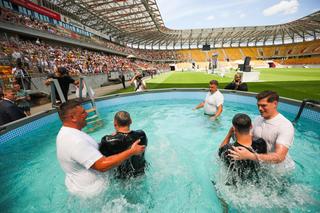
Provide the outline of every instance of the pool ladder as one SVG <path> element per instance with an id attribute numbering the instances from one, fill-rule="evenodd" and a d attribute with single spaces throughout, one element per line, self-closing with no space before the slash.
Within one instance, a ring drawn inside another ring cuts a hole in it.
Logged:
<path id="1" fill-rule="evenodd" d="M 82 90 L 85 86 L 86 90 L 86 91 L 90 99 L 91 107 L 88 111 L 87 109 L 87 111 L 90 116 L 87 117 L 87 125 L 86 130 L 89 132 L 95 131 L 98 127 L 99 128 L 103 126 L 103 120 L 101 119 L 95 103 L 93 91 L 92 91 L 91 87 L 89 87 L 85 79 L 86 78 L 82 76 L 80 77 L 79 92 L 79 99 L 81 100 L 83 96 L 82 91 Z"/>
<path id="2" fill-rule="evenodd" d="M 91 88 L 87 83 L 84 76 L 80 76 L 79 91 L 79 99 L 83 101 L 83 97 L 88 95 L 90 104 L 91 104 L 91 108 L 87 110 L 86 110 L 89 115 L 86 120 L 87 120 L 87 131 L 93 131 L 97 128 L 103 126 L 103 122 L 100 116 L 96 106 L 93 92 Z M 51 85 L 51 97 L 52 107 L 55 108 L 58 106 L 56 99 L 55 93 L 55 89 L 56 89 L 60 98 L 61 102 L 62 103 L 66 102 L 66 100 L 63 94 L 59 83 L 57 79 L 53 79 Z M 83 94 L 83 88 L 85 88 L 86 94 Z"/>

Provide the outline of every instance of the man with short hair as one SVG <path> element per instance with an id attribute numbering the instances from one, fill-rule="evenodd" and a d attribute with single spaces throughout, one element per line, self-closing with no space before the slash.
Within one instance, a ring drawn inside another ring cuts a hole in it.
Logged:
<path id="1" fill-rule="evenodd" d="M 137 131 L 130 130 L 130 125 L 133 124 L 129 113 L 125 111 L 120 111 L 115 114 L 114 119 L 114 127 L 116 131 L 113 135 L 107 135 L 102 138 L 99 149 L 103 155 L 107 156 L 119 153 L 128 149 L 136 140 L 140 139 L 140 144 L 146 146 L 147 146 L 147 138 L 145 132 L 141 130 L 135 130 Z M 146 163 L 144 156 L 144 152 L 140 155 L 132 156 L 121 164 L 116 171 L 116 177 L 122 178 L 135 177 L 144 174 Z"/>
<path id="2" fill-rule="evenodd" d="M 61 89 L 63 95 L 66 101 L 68 100 L 68 96 L 69 88 L 70 84 L 73 84 L 77 86 L 79 85 L 79 81 L 72 78 L 70 76 L 68 72 L 70 72 L 64 67 L 58 67 L 56 71 L 53 75 L 51 74 L 45 82 L 45 85 L 50 85 L 52 80 L 55 79 L 57 79 Z M 55 90 L 55 95 L 57 100 L 61 101 L 61 98 L 58 93 L 56 89 Z"/>
<path id="3" fill-rule="evenodd" d="M 12 89 L 5 89 L 4 92 L 4 96 L 0 101 L 0 126 L 14 121 L 23 118 L 27 116 L 23 113 L 23 112 L 14 102 L 16 98 L 16 94 L 14 90 Z"/>
<path id="4" fill-rule="evenodd" d="M 211 80 L 209 83 L 209 91 L 206 96 L 205 101 L 204 101 L 195 107 L 194 110 L 204 107 L 204 114 L 211 116 L 210 120 L 214 120 L 220 116 L 223 110 L 223 108 L 224 98 L 222 94 L 218 89 L 218 81 L 214 80 Z"/>
<path id="5" fill-rule="evenodd" d="M 227 85 L 226 85 L 224 89 L 235 90 L 244 91 L 248 91 L 248 87 L 247 84 L 241 81 L 241 76 L 238 72 L 236 75 L 235 73 L 234 80 L 232 82 Z"/>
<path id="6" fill-rule="evenodd" d="M 261 115 L 254 120 L 253 127 L 253 139 L 262 138 L 266 141 L 267 145 L 267 154 L 254 154 L 247 150 L 241 147 L 235 147 L 234 150 L 230 150 L 232 157 L 236 160 L 242 160 L 246 159 L 260 161 L 272 164 L 276 164 L 280 172 L 283 172 L 294 169 L 294 163 L 288 153 L 290 147 L 292 146 L 294 138 L 294 128 L 291 122 L 278 112 L 277 108 L 279 101 L 279 96 L 276 92 L 272 91 L 264 91 L 256 95 L 258 108 Z"/>
<path id="7" fill-rule="evenodd" d="M 106 157 L 101 154 L 98 149 L 98 143 L 91 137 L 87 134 L 81 131 L 82 128 L 86 126 L 86 121 L 87 113 L 78 101 L 73 100 L 65 102 L 61 105 L 59 113 L 60 119 L 62 120 L 63 124 L 57 136 L 56 142 L 57 152 L 57 157 L 63 170 L 66 174 L 65 182 L 66 186 L 71 193 L 74 194 L 86 197 L 96 195 L 102 191 L 105 185 L 105 181 L 99 172 L 105 172 L 116 166 L 120 165 L 124 161 L 134 155 L 139 155 L 144 151 L 145 147 L 138 144 L 139 140 L 135 141 L 130 148 L 120 153 Z"/>
<path id="8" fill-rule="evenodd" d="M 257 172 L 259 168 L 259 164 L 252 160 L 243 160 L 235 161 L 228 155 L 230 154 L 229 149 L 234 149 L 231 147 L 241 147 L 248 150 L 252 153 L 267 153 L 267 148 L 266 143 L 263 139 L 259 138 L 254 141 L 251 135 L 250 131 L 252 127 L 250 118 L 247 114 L 239 113 L 233 117 L 232 122 L 232 126 L 229 131 L 224 140 L 221 144 L 218 153 L 220 157 L 225 163 L 232 172 L 232 173 L 228 179 L 232 181 L 233 185 L 238 180 L 244 181 L 250 179 L 254 178 L 258 178 Z M 232 144 L 229 143 L 234 133 L 235 138 L 235 142 Z"/>

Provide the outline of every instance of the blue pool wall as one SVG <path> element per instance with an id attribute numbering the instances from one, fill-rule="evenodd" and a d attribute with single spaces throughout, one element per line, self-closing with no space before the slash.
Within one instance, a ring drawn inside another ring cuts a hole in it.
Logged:
<path id="1" fill-rule="evenodd" d="M 203 101 L 207 91 L 203 89 L 189 89 L 185 90 L 181 89 L 171 89 L 169 90 L 158 90 L 139 93 L 130 93 L 107 96 L 97 99 L 96 106 L 99 108 L 111 107 L 117 105 L 130 103 L 147 101 L 166 100 L 177 100 L 181 99 L 188 100 L 194 100 Z M 2 130 L 0 137 L 0 143 L 7 142 L 17 137 L 20 137 L 29 132 L 46 125 L 49 125 L 55 122 L 60 122 L 56 110 L 53 109 L 31 117 L 13 123 Z M 239 104 L 252 105 L 256 105 L 255 93 L 234 92 L 224 91 L 222 90 L 226 102 L 235 102 Z M 285 112 L 295 115 L 299 112 L 299 107 L 301 102 L 289 99 L 281 99 L 278 108 L 280 112 Z M 301 118 L 305 118 L 320 123 L 319 119 L 320 115 L 319 109 L 315 111 L 311 110 L 306 110 L 302 113 Z M 293 117 L 288 119 L 293 120 Z"/>

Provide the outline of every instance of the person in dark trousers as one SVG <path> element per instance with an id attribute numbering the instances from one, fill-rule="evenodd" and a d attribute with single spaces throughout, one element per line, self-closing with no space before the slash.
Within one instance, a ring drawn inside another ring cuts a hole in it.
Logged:
<path id="1" fill-rule="evenodd" d="M 11 89 L 6 89 L 4 92 L 4 96 L 0 101 L 0 126 L 17 120 L 22 118 L 26 117 L 26 116 L 22 110 L 14 103 L 16 96 L 15 91 Z"/>
<path id="2" fill-rule="evenodd" d="M 241 80 L 241 76 L 240 74 L 236 74 L 233 81 L 227 85 L 226 85 L 224 89 L 235 90 L 244 91 L 248 91 L 248 87 L 247 84 L 242 82 Z"/>
<path id="3" fill-rule="evenodd" d="M 120 74 L 119 78 L 120 77 L 121 84 L 122 83 L 124 90 L 126 88 L 125 81 L 125 76 L 123 71 L 121 71 Z"/>
<path id="4" fill-rule="evenodd" d="M 77 79 L 77 81 L 70 77 L 68 73 L 68 70 L 64 67 L 59 67 L 55 73 L 53 74 L 55 75 L 48 76 L 48 78 L 45 82 L 45 83 L 47 86 L 51 84 L 52 79 L 57 79 L 61 88 L 61 89 L 66 101 L 68 100 L 68 96 L 69 88 L 70 84 L 79 85 L 79 81 Z M 61 98 L 58 93 L 56 89 L 55 91 L 57 100 L 61 101 Z"/>

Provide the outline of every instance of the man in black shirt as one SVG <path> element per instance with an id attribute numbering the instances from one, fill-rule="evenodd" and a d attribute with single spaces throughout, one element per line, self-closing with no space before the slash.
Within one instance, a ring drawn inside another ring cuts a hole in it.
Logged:
<path id="1" fill-rule="evenodd" d="M 220 157 L 225 163 L 229 167 L 230 173 L 230 179 L 226 182 L 233 185 L 238 181 L 243 181 L 251 179 L 258 181 L 258 177 L 259 163 L 255 161 L 249 160 L 242 160 L 236 161 L 232 159 L 229 155 L 229 150 L 237 146 L 241 146 L 247 149 L 251 152 L 256 153 L 267 153 L 267 147 L 266 143 L 263 139 L 253 140 L 249 130 L 252 128 L 250 116 L 240 113 L 234 116 L 232 122 L 233 125 L 230 129 L 227 135 L 224 140 L 221 144 L 218 153 Z M 229 143 L 234 133 L 235 138 L 235 142 L 232 144 Z"/>
<path id="2" fill-rule="evenodd" d="M 59 67 L 55 73 L 54 75 L 48 76 L 48 80 L 44 83 L 49 86 L 52 79 L 57 79 L 61 88 L 63 94 L 66 101 L 68 100 L 68 96 L 69 86 L 71 84 L 77 85 L 80 83 L 69 76 L 68 71 L 65 67 Z M 61 101 L 61 99 L 56 89 L 55 91 L 57 100 Z"/>
<path id="3" fill-rule="evenodd" d="M 122 84 L 124 89 L 126 88 L 125 81 L 125 77 L 123 69 L 120 73 L 119 78 Z"/>
<path id="4" fill-rule="evenodd" d="M 107 157 L 111 155 L 117 154 L 126 150 L 130 148 L 135 141 L 140 140 L 139 144 L 147 146 L 147 138 L 145 132 L 141 130 L 134 131 L 129 129 L 132 122 L 131 118 L 129 113 L 125 111 L 120 111 L 115 114 L 114 120 L 114 125 L 116 132 L 111 135 L 107 135 L 102 138 L 100 144 L 99 149 L 102 154 Z M 140 155 L 132 156 L 128 160 L 124 161 L 121 165 L 119 165 L 116 172 L 116 176 L 119 178 L 125 178 L 138 176 L 144 173 L 146 162 L 144 156 L 144 152 Z"/>
<path id="5" fill-rule="evenodd" d="M 244 91 L 248 91 L 248 87 L 247 84 L 242 82 L 241 80 L 241 76 L 240 74 L 236 74 L 233 81 L 227 85 L 226 85 L 224 89 L 235 90 Z"/>

